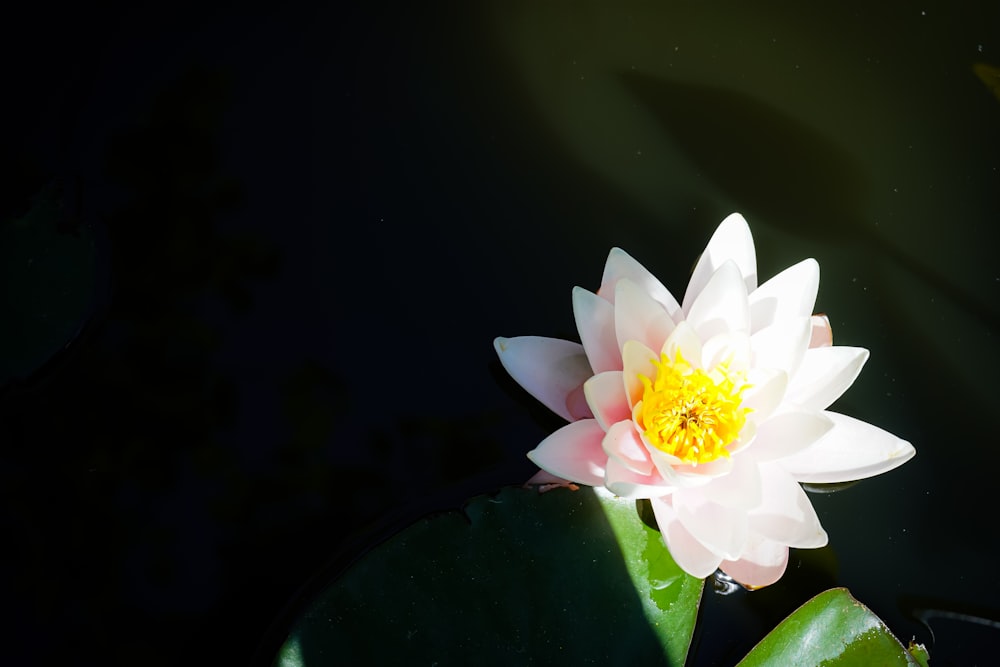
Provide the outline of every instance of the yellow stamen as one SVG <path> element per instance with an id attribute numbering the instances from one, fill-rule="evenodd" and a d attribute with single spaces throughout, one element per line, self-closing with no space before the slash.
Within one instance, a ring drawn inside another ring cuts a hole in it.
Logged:
<path id="1" fill-rule="evenodd" d="M 742 394 L 750 386 L 743 382 L 742 374 L 730 371 L 728 362 L 719 364 L 709 373 L 692 367 L 678 351 L 672 362 L 664 352 L 659 360 L 651 360 L 656 368 L 655 379 L 651 380 L 643 375 L 638 375 L 644 387 L 641 406 L 636 415 L 636 420 L 651 445 L 692 465 L 709 462 L 731 455 L 727 447 L 738 439 L 750 409 L 742 406 Z"/>

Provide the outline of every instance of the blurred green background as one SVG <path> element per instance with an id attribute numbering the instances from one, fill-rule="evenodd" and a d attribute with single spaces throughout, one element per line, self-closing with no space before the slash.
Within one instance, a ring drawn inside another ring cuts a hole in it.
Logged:
<path id="1" fill-rule="evenodd" d="M 608 249 L 620 245 L 681 295 L 694 261 L 719 220 L 742 211 L 754 232 L 762 278 L 810 255 L 822 265 L 818 309 L 830 314 L 836 342 L 872 349 L 868 367 L 836 408 L 913 441 L 918 457 L 894 473 L 813 500 L 832 542 L 818 552 L 795 552 L 783 582 L 756 594 L 706 592 L 692 664 L 731 664 L 791 610 L 825 587 L 845 585 L 900 636 L 930 643 L 935 664 L 968 664 L 996 638 L 1000 622 L 992 493 L 1000 457 L 992 396 L 1000 365 L 1000 262 L 996 259 L 1000 195 L 1000 5 L 986 2 L 864 3 L 527 2 L 260 6 L 244 4 L 34 4 L 10 11 L 0 23 L 3 106 L 0 134 L 0 384 L 0 528 L 3 532 L 4 649 L 13 664 L 262 664 L 308 596 L 364 547 L 425 513 L 532 475 L 525 453 L 560 423 L 506 378 L 493 357 L 492 337 L 535 334 L 574 338 L 571 287 L 596 288 Z"/>

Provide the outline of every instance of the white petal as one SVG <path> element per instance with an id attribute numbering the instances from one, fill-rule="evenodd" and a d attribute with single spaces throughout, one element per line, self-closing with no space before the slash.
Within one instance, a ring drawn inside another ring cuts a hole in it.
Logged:
<path id="1" fill-rule="evenodd" d="M 628 499 L 652 498 L 659 497 L 671 492 L 672 490 L 655 471 L 650 475 L 642 475 L 630 470 L 614 459 L 609 459 L 607 464 L 605 478 L 605 486 L 616 495 Z"/>
<path id="2" fill-rule="evenodd" d="M 841 414 L 826 411 L 822 413 L 834 421 L 834 428 L 810 447 L 794 455 L 778 461 L 798 482 L 835 483 L 868 478 L 894 469 L 914 456 L 915 451 L 911 444 L 873 425 Z"/>
<path id="3" fill-rule="evenodd" d="M 826 409 L 851 386 L 859 374 L 869 355 L 867 349 L 845 346 L 811 348 L 807 350 L 796 373 L 791 377 L 786 395 L 787 400 L 803 407 L 818 410 Z"/>
<path id="4" fill-rule="evenodd" d="M 788 546 L 798 548 L 817 548 L 827 544 L 828 538 L 807 495 L 791 476 L 779 466 L 774 464 L 762 464 L 759 468 L 762 481 L 763 496 L 760 504 L 749 512 L 749 520 L 751 530 L 767 538 Z"/>
<path id="5" fill-rule="evenodd" d="M 530 460 L 545 471 L 558 477 L 582 484 L 593 486 L 603 486 L 607 456 L 600 445 L 605 433 L 596 420 L 586 419 L 571 423 L 552 433 L 527 455 Z"/>
<path id="6" fill-rule="evenodd" d="M 744 282 L 746 293 L 752 292 L 757 286 L 756 258 L 752 236 L 745 220 L 740 214 L 734 213 L 727 217 L 716 230 L 696 265 L 683 300 L 683 309 L 685 313 L 690 313 L 694 303 L 719 268 L 728 261 L 734 261 Z"/>
<path id="7" fill-rule="evenodd" d="M 631 421 L 623 421 L 612 425 L 607 431 L 602 441 L 602 448 L 608 458 L 617 462 L 622 466 L 635 473 L 649 476 L 655 469 L 647 447 L 638 436 Z"/>
<path id="8" fill-rule="evenodd" d="M 780 369 L 793 376 L 801 363 L 810 342 L 812 331 L 812 325 L 809 317 L 787 318 L 758 331 L 749 337 L 752 353 L 752 363 L 755 368 L 775 368 Z"/>
<path id="9" fill-rule="evenodd" d="M 672 506 L 670 496 L 656 498 L 651 498 L 650 502 L 665 544 L 674 560 L 684 571 L 695 577 L 704 578 L 715 572 L 723 558 L 709 550 L 691 535 L 678 520 L 676 512 Z"/>
<path id="10" fill-rule="evenodd" d="M 747 372 L 751 365 L 751 356 L 750 337 L 744 332 L 719 334 L 705 341 L 702 346 L 701 365 L 702 369 L 711 370 L 721 363 L 727 363 L 731 372 Z"/>
<path id="11" fill-rule="evenodd" d="M 758 505 L 761 500 L 761 480 L 757 464 L 751 457 L 733 457 L 733 465 L 731 470 L 728 474 L 715 478 L 709 483 L 699 488 L 700 492 L 711 501 L 725 506 L 746 509 Z"/>
<path id="12" fill-rule="evenodd" d="M 658 355 L 639 341 L 631 340 L 626 342 L 622 350 L 624 371 L 623 376 L 624 387 L 631 407 L 641 400 L 644 388 L 638 375 L 642 375 L 653 381 L 656 375 L 656 368 L 652 362 L 659 359 Z"/>
<path id="13" fill-rule="evenodd" d="M 779 580 L 786 570 L 788 561 L 788 547 L 758 535 L 752 535 L 742 557 L 736 561 L 722 561 L 719 568 L 733 579 L 741 584 L 750 588 L 759 588 L 770 585 Z"/>
<path id="14" fill-rule="evenodd" d="M 583 348 L 580 344 L 565 340 L 532 336 L 509 338 L 499 337 L 493 342 L 502 365 L 512 378 L 534 397 L 557 414 L 570 421 L 590 416 L 579 412 L 579 408 L 571 408 L 569 398 L 593 374 Z"/>
<path id="15" fill-rule="evenodd" d="M 690 364 L 695 368 L 699 368 L 703 357 L 703 349 L 701 340 L 687 321 L 680 321 L 660 349 L 661 354 L 665 354 L 671 362 L 675 361 L 678 353 Z M 660 356 L 654 355 L 658 361 Z"/>
<path id="16" fill-rule="evenodd" d="M 793 265 L 770 279 L 749 295 L 751 323 L 751 332 L 755 332 L 776 322 L 789 318 L 808 316 L 812 314 L 819 285 L 819 265 L 815 260 L 810 258 Z"/>
<path id="17" fill-rule="evenodd" d="M 631 418 L 631 408 L 625 391 L 622 371 L 607 371 L 593 376 L 586 381 L 583 387 L 587 403 L 594 416 L 606 431 L 614 423 Z"/>
<path id="18" fill-rule="evenodd" d="M 656 301 L 631 280 L 622 279 L 617 282 L 615 293 L 615 329 L 620 350 L 628 340 L 637 340 L 654 350 L 658 350 L 674 328 L 675 324 L 662 305 Z"/>
<path id="19" fill-rule="evenodd" d="M 833 421 L 824 413 L 804 411 L 788 411 L 774 416 L 759 424 L 752 452 L 753 459 L 760 462 L 782 459 L 803 451 L 829 432 L 834 426 Z"/>
<path id="20" fill-rule="evenodd" d="M 692 304 L 686 318 L 701 340 L 706 340 L 719 333 L 749 332 L 749 311 L 746 288 L 743 277 L 735 263 L 730 261 L 722 265 L 710 278 L 698 297 Z"/>
<path id="21" fill-rule="evenodd" d="M 576 286 L 573 291 L 573 310 L 581 340 L 591 366 L 596 373 L 612 370 L 621 370 L 621 360 L 614 329 L 614 308 L 611 303 L 593 293 Z"/>
<path id="22" fill-rule="evenodd" d="M 785 395 L 788 379 L 787 373 L 776 369 L 751 369 L 747 378 L 750 387 L 745 391 L 742 406 L 752 410 L 747 416 L 748 421 L 760 423 L 769 418 L 774 411 L 781 403 Z"/>
<path id="23" fill-rule="evenodd" d="M 738 559 L 746 545 L 749 532 L 749 524 L 746 510 L 721 505 L 711 501 L 703 494 L 701 488 L 677 488 L 672 495 L 674 508 L 681 523 L 693 537 L 710 550 L 730 560 Z"/>
<path id="24" fill-rule="evenodd" d="M 627 279 L 639 286 L 641 290 L 663 305 L 669 316 L 676 321 L 681 311 L 680 306 L 670 292 L 664 287 L 662 283 L 638 262 L 621 249 L 613 248 L 610 252 L 605 267 L 601 285 L 598 294 L 612 302 L 615 300 L 615 286 L 620 279 Z"/>

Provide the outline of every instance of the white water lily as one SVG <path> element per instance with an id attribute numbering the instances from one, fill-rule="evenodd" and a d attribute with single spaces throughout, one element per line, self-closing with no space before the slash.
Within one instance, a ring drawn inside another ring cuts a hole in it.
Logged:
<path id="1" fill-rule="evenodd" d="M 527 456 L 547 473 L 580 484 L 605 487 L 623 498 L 649 498 L 664 540 L 674 559 L 688 574 L 703 578 L 720 569 L 747 587 L 766 586 L 778 580 L 787 566 L 789 547 L 814 548 L 826 545 L 828 537 L 800 483 L 839 483 L 873 476 L 897 467 L 915 455 L 912 445 L 873 425 L 825 409 L 854 382 L 869 354 L 862 348 L 833 345 L 828 319 L 812 314 L 819 283 L 819 266 L 813 258 L 802 261 L 758 286 L 755 251 L 750 231 L 743 217 L 735 213 L 722 222 L 696 265 L 681 304 L 646 268 L 620 249 L 611 250 L 597 294 L 575 287 L 572 304 L 582 343 L 534 336 L 496 339 L 495 346 L 503 366 L 527 391 L 570 423 L 544 440 Z"/>

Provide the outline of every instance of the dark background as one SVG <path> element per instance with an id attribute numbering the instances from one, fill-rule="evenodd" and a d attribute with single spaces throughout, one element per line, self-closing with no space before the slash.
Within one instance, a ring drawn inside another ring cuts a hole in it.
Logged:
<path id="1" fill-rule="evenodd" d="M 633 39 L 586 7 L 482 9 L 463 2 L 438 6 L 293 4 L 279 8 L 217 3 L 22 6 L 0 17 L 0 222 L 4 301 L 0 409 L 0 527 L 4 542 L 5 661 L 11 664 L 266 664 L 293 615 L 312 593 L 365 547 L 431 510 L 460 506 L 464 498 L 525 480 L 535 471 L 523 454 L 560 423 L 504 377 L 491 350 L 495 335 L 539 334 L 574 338 L 570 287 L 596 288 L 608 248 L 624 246 L 678 294 L 713 227 L 733 209 L 745 212 L 755 232 L 762 278 L 808 255 L 825 268 L 819 308 L 831 312 L 838 341 L 872 348 L 872 362 L 840 408 L 912 440 L 919 455 L 900 472 L 815 501 L 834 547 L 795 557 L 787 581 L 752 596 L 706 594 L 697 664 L 730 663 L 811 593 L 846 584 L 903 638 L 932 639 L 914 610 L 945 607 L 981 621 L 938 626 L 940 664 L 962 664 L 997 633 L 994 523 L 969 509 L 991 488 L 997 437 L 990 425 L 998 300 L 995 264 L 1000 106 L 969 68 L 998 49 L 996 8 L 970 5 L 960 14 L 935 5 L 925 23 L 915 8 L 828 7 L 821 17 L 778 4 L 752 20 L 682 3 L 674 14 L 620 11 Z M 597 79 L 615 42 L 653 44 L 604 94 L 538 93 L 547 67 L 580 68 L 579 82 Z M 764 45 L 825 35 L 816 48 L 772 56 L 789 67 L 760 75 L 752 60 Z M 605 125 L 603 101 L 647 110 L 670 142 L 629 116 Z M 844 63 L 845 80 L 826 78 L 821 63 Z M 646 131 L 650 146 L 628 143 Z M 799 63 L 818 72 L 801 79 Z"/>

